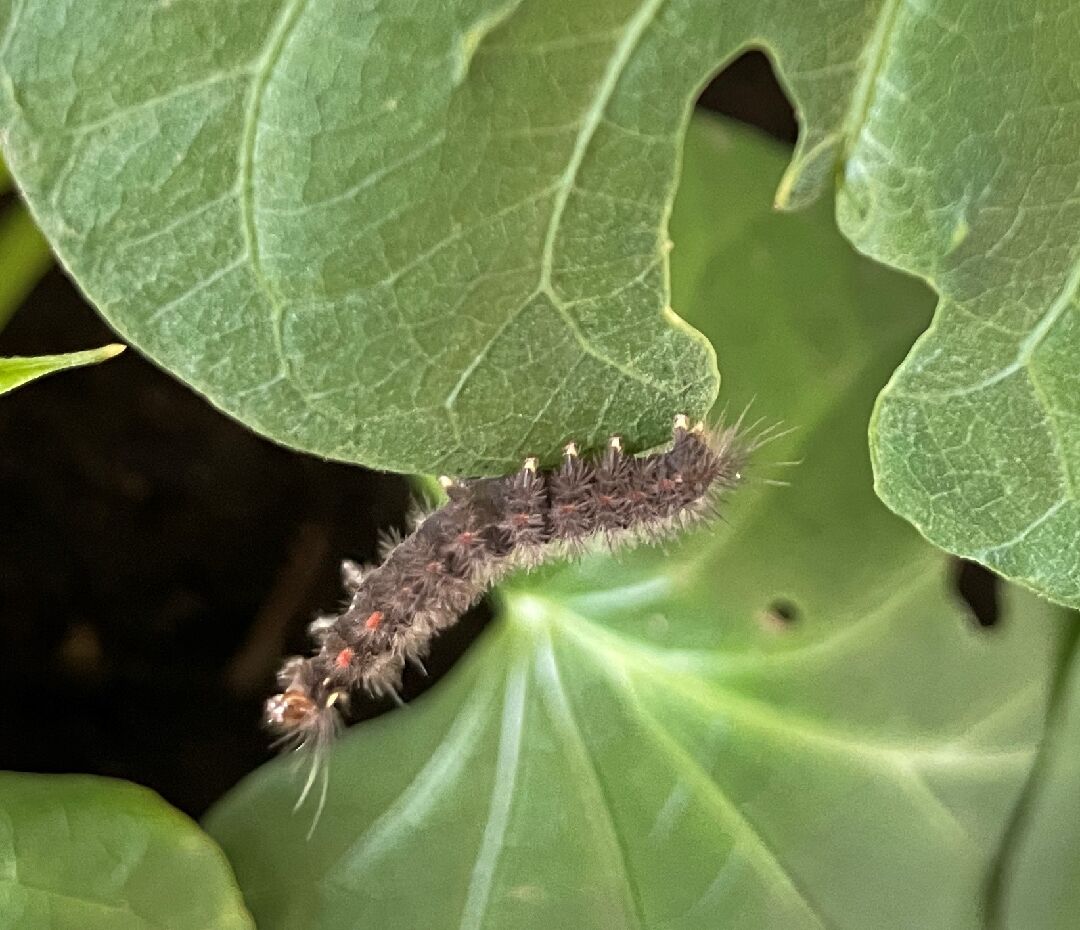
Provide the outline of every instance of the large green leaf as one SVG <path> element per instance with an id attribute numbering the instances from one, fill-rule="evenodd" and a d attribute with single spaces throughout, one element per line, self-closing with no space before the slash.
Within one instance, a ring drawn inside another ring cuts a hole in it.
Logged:
<path id="1" fill-rule="evenodd" d="M 932 280 L 944 296 L 939 316 L 883 397 L 873 435 L 879 494 L 938 544 L 982 561 L 1064 602 L 1080 604 L 1080 513 L 1074 500 L 1077 464 L 1076 336 L 1077 90 L 1070 49 L 1080 34 L 1080 8 L 1068 0 L 1038 0 L 989 13 L 977 4 L 857 0 L 710 3 L 705 0 L 433 0 L 404 7 L 331 0 L 150 4 L 137 0 L 0 0 L 0 139 L 42 225 L 78 280 L 120 332 L 227 411 L 281 442 L 326 455 L 407 471 L 502 472 L 530 451 L 550 455 L 569 434 L 591 442 L 616 429 L 636 446 L 661 440 L 674 410 L 701 411 L 714 396 L 715 372 L 709 348 L 667 311 L 665 220 L 688 102 L 709 74 L 743 46 L 762 43 L 777 61 L 804 123 L 799 148 L 776 199 L 788 207 L 806 202 L 843 166 L 839 205 L 843 227 L 862 249 Z"/>
<path id="2" fill-rule="evenodd" d="M 693 534 L 667 554 L 648 549 L 518 578 L 499 593 L 497 619 L 450 676 L 409 708 L 355 728 L 331 755 L 329 801 L 310 843 L 305 841 L 311 810 L 290 811 L 300 785 L 288 764 L 269 765 L 241 785 L 209 817 L 263 930 L 352 928 L 723 928 L 963 930 L 977 927 L 992 863 L 1035 753 L 1066 624 L 1060 610 L 1015 587 L 1006 590 L 1001 628 L 980 634 L 951 589 L 947 559 L 876 501 L 864 438 L 872 399 L 929 309 L 924 290 L 851 254 L 822 208 L 796 217 L 770 214 L 764 204 L 784 160 L 773 148 L 743 132 L 698 123 L 689 136 L 685 175 L 673 222 L 675 292 L 689 316 L 716 344 L 738 408 L 756 388 L 755 414 L 789 418 L 798 428 L 763 458 L 800 457 L 787 489 L 756 482 L 738 493 L 725 523 Z M 762 461 L 758 476 L 778 474 Z"/>
<path id="3" fill-rule="evenodd" d="M 687 105 L 708 75 L 743 46 L 762 43 L 773 54 L 800 113 L 804 134 L 777 201 L 791 207 L 815 195 L 843 162 L 839 205 L 844 228 L 862 249 L 932 280 L 944 297 L 937 319 L 883 397 L 873 436 L 879 494 L 939 545 L 978 559 L 1064 602 L 1080 604 L 1076 356 L 1077 90 L 1070 51 L 1080 33 L 1080 7 L 1068 0 L 1037 0 L 1000 10 L 953 2 L 685 0 L 433 0 L 404 7 L 328 0 L 151 4 L 139 0 L 0 0 L 0 139 L 46 233 L 83 287 L 124 335 L 228 412 L 281 442 L 326 455 L 407 471 L 503 472 L 529 451 L 550 455 L 569 434 L 590 442 L 615 429 L 636 445 L 660 441 L 675 410 L 702 411 L 714 395 L 716 375 L 708 347 L 666 310 L 666 215 Z"/>
<path id="4" fill-rule="evenodd" d="M 705 77 L 740 46 L 763 39 L 775 46 L 808 124 L 796 173 L 801 197 L 828 179 L 860 90 L 861 72 L 877 59 L 884 13 L 867 0 L 769 5 L 672 0 L 523 3 L 519 0 L 434 0 L 406 7 L 324 0 L 151 4 L 136 0 L 2 0 L 0 122 L 8 161 L 55 248 L 94 301 L 125 336 L 242 421 L 285 443 L 320 453 L 408 471 L 494 471 L 514 467 L 525 451 L 552 454 L 569 434 L 590 442 L 617 428 L 635 445 L 661 441 L 675 411 L 703 412 L 715 395 L 716 375 L 709 347 L 664 310 L 667 302 L 665 221 L 688 104 Z"/>
<path id="5" fill-rule="evenodd" d="M 933 323 L 883 394 L 874 420 L 873 445 L 879 495 L 937 544 L 984 563 L 1063 602 L 1080 607 L 1080 362 L 1080 316 L 1078 312 L 1080 189 L 1080 90 L 1072 50 L 1080 38 L 1080 6 L 1070 0 L 1030 0 L 996 9 L 956 2 L 896 3 L 888 54 L 882 58 L 862 125 L 850 138 L 839 202 L 841 226 L 859 247 L 887 262 L 926 277 L 943 296 Z"/>
<path id="6" fill-rule="evenodd" d="M 25 384 L 40 377 L 66 369 L 99 363 L 114 357 L 124 351 L 125 346 L 118 344 L 110 344 L 96 349 L 50 356 L 16 357 L 0 357 L 0 394 Z"/>
<path id="7" fill-rule="evenodd" d="M 197 826 L 149 791 L 127 783 L 86 776 L 49 776 L 0 773 L 0 929 L 10 930 L 254 930 L 226 861 L 218 848 Z"/>

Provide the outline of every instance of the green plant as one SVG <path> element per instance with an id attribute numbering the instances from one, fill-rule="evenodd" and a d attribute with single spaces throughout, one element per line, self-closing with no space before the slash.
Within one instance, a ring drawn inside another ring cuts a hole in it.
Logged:
<path id="1" fill-rule="evenodd" d="M 616 3 L 546 4 L 460 2 L 363 11 L 333 2 L 175 4 L 154 8 L 99 1 L 13 4 L 0 17 L 0 139 L 32 212 L 79 283 L 123 336 L 248 426 L 296 449 L 403 472 L 502 473 L 533 452 L 552 462 L 568 437 L 593 446 L 617 431 L 636 449 L 662 441 L 675 411 L 701 415 L 718 400 L 796 427 L 764 460 L 799 459 L 789 487 L 749 486 L 722 523 L 690 534 L 672 551 L 603 556 L 510 581 L 496 594 L 497 620 L 457 669 L 411 709 L 356 728 L 332 754 L 329 805 L 311 844 L 288 766 L 270 765 L 221 802 L 208 819 L 262 928 L 401 927 L 1069 927 L 1075 907 L 1077 697 L 1072 679 L 1080 585 L 1077 551 L 1074 255 L 1075 87 L 1063 38 L 1080 34 L 1080 14 L 1062 0 L 988 16 L 969 5 Z M 792 162 L 745 129 L 691 122 L 673 212 L 671 207 L 689 103 L 709 72 L 752 41 L 768 47 L 801 114 L 802 134 Z M 951 592 L 946 555 L 933 544 L 992 566 L 1007 577 L 1002 629 L 980 634 Z M 836 175 L 839 230 L 859 249 L 934 286 L 938 307 L 922 285 L 854 255 L 815 198 Z"/>
<path id="2" fill-rule="evenodd" d="M 123 927 L 167 926 L 179 930 L 212 927 L 222 930 L 245 930 L 251 926 L 220 850 L 189 820 L 171 809 L 151 792 L 123 782 L 81 776 L 37 776 L 3 773 L 0 778 L 4 815 L 0 836 L 0 848 L 6 868 L 0 887 L 3 927 L 68 927 L 89 930 Z"/>

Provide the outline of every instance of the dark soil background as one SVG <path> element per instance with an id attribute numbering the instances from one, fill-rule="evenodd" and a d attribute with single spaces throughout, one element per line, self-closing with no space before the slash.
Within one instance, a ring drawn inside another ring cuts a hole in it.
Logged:
<path id="1" fill-rule="evenodd" d="M 270 756 L 259 713 L 281 655 L 306 649 L 304 628 L 318 608 L 334 606 L 341 598 L 337 566 L 342 558 L 373 559 L 378 529 L 402 525 L 409 491 L 404 478 L 301 456 L 256 437 L 131 350 L 104 365 L 51 377 L 4 397 L 0 405 L 0 702 L 5 708 L 0 769 L 108 774 L 151 786 L 180 809 L 197 816 L 235 782 Z M 48 354 L 101 345 L 114 337 L 61 272 L 52 270 L 0 335 L 0 355 Z M 796 139 L 795 119 L 763 55 L 751 52 L 733 63 L 702 95 L 701 105 L 757 125 L 788 144 Z M 406 680 L 406 697 L 414 696 L 438 678 L 483 627 L 482 609 L 438 641 L 427 680 L 414 674 Z M 386 708 L 372 703 L 360 711 L 369 716 Z"/>

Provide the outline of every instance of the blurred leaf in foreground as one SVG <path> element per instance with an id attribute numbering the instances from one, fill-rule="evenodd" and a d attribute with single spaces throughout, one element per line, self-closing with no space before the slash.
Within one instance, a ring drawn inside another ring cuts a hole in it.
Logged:
<path id="1" fill-rule="evenodd" d="M 115 780 L 85 776 L 53 776 L 0 773 L 0 929 L 12 930 L 255 930 L 221 851 L 195 824 L 146 789 Z"/>

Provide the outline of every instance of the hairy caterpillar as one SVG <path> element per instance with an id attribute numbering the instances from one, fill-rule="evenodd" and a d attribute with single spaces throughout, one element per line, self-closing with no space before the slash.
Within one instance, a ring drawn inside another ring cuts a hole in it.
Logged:
<path id="1" fill-rule="evenodd" d="M 396 543 L 379 566 L 364 570 L 347 561 L 341 574 L 350 600 L 340 613 L 315 620 L 309 630 L 319 646 L 311 656 L 289 658 L 278 675 L 281 691 L 266 702 L 266 722 L 290 747 L 323 747 L 339 730 L 349 695 L 361 687 L 372 694 L 395 693 L 407 660 L 421 661 L 433 636 L 450 626 L 496 581 L 512 570 L 576 552 L 597 536 L 616 546 L 632 540 L 667 538 L 689 521 L 708 513 L 713 502 L 739 482 L 749 454 L 767 438 L 768 430 L 749 438 L 739 423 L 710 432 L 678 415 L 669 450 L 640 456 L 626 455 L 617 436 L 597 459 L 581 459 L 574 442 L 566 446 L 562 465 L 545 471 L 529 458 L 519 472 L 505 477 L 464 480 L 441 479 L 449 501 L 422 519 L 411 534 Z M 314 762 L 304 794 L 310 789 L 319 765 Z"/>

